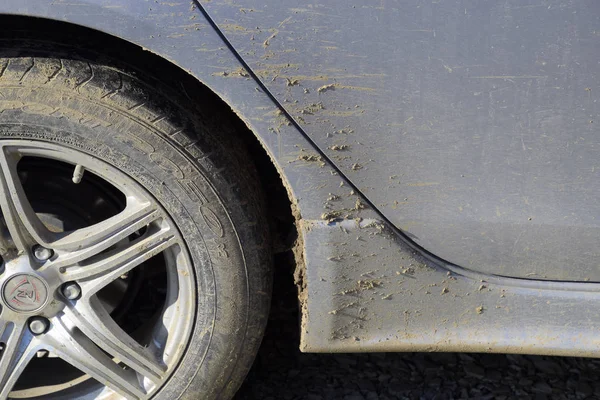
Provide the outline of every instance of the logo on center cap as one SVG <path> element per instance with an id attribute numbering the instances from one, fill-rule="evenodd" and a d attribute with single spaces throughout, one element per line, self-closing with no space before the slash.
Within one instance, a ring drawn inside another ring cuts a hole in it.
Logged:
<path id="1" fill-rule="evenodd" d="M 48 288 L 42 280 L 35 276 L 27 274 L 20 274 L 12 277 L 5 282 L 2 291 L 2 296 L 5 304 L 10 308 L 18 312 L 30 312 L 37 311 L 45 305 L 48 295 Z"/>

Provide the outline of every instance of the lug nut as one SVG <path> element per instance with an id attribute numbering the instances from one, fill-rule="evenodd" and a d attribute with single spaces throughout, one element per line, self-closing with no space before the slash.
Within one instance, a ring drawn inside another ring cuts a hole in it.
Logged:
<path id="1" fill-rule="evenodd" d="M 48 357 L 49 353 L 47 350 L 40 350 L 36 352 L 36 357 L 39 358 L 43 358 Z"/>
<path id="2" fill-rule="evenodd" d="M 79 285 L 75 283 L 68 283 L 64 285 L 62 289 L 62 293 L 66 299 L 71 300 L 76 300 L 81 294 L 81 289 Z"/>
<path id="3" fill-rule="evenodd" d="M 33 249 L 34 256 L 40 261 L 46 261 L 52 257 L 54 253 L 51 249 L 46 248 L 39 245 L 36 245 Z"/>
<path id="4" fill-rule="evenodd" d="M 47 319 L 39 317 L 38 317 L 30 319 L 29 328 L 30 330 L 33 334 L 38 335 L 42 334 L 46 332 L 49 326 L 49 322 Z"/>

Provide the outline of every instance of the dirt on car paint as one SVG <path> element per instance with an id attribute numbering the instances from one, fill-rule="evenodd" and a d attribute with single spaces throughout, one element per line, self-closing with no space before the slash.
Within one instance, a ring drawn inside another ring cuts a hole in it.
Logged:
<path id="1" fill-rule="evenodd" d="M 329 399 L 354 400 L 434 399 L 438 400 L 463 399 L 492 399 L 505 400 L 517 398 L 530 399 L 595 399 L 600 391 L 600 359 L 496 354 L 450 353 L 382 353 L 360 354 L 308 354 L 299 352 L 299 309 L 294 296 L 296 289 L 289 276 L 294 266 L 289 255 L 281 254 L 276 261 L 278 265 L 272 310 L 265 338 L 253 368 L 234 400 L 324 400 Z M 342 314 L 358 306 L 357 302 L 347 302 L 332 311 L 332 315 Z M 408 320 L 416 316 L 416 312 L 408 310 L 404 314 Z"/>

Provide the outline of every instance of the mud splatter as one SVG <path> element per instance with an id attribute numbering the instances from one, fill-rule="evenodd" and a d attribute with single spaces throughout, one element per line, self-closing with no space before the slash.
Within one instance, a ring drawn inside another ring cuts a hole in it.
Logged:
<path id="1" fill-rule="evenodd" d="M 334 90 L 335 88 L 335 84 L 326 84 L 328 85 L 324 85 L 318 88 L 317 91 L 318 93 L 322 93 L 330 90 Z"/>

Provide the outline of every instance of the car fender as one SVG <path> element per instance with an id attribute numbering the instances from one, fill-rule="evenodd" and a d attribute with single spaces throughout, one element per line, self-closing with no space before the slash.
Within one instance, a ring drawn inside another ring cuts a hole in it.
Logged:
<path id="1" fill-rule="evenodd" d="M 186 71 L 224 100 L 257 136 L 280 173 L 291 198 L 300 230 L 301 239 L 298 246 L 300 299 L 302 303 L 302 351 L 484 351 L 597 356 L 600 348 L 600 316 L 594 312 L 600 301 L 600 285 L 593 283 L 538 282 L 473 273 L 441 262 L 414 245 L 392 227 L 311 141 L 238 55 L 196 2 L 152 2 L 140 0 L 58 0 L 51 2 L 43 0 L 6 0 L 0 3 L 0 13 L 45 18 L 88 27 L 133 43 L 171 62 Z"/>

